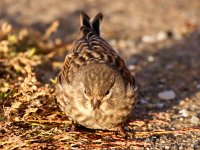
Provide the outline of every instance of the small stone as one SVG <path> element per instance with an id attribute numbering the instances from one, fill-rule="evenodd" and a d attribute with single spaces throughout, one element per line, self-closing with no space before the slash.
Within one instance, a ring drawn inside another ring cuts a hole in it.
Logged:
<path id="1" fill-rule="evenodd" d="M 147 100 L 142 98 L 142 99 L 139 100 L 141 104 L 148 104 L 148 101 Z"/>
<path id="2" fill-rule="evenodd" d="M 37 90 L 37 86 L 33 85 L 32 88 L 35 92 Z"/>
<path id="3" fill-rule="evenodd" d="M 147 35 L 146 35 L 144 36 L 143 36 L 141 40 L 142 40 L 143 43 L 152 43 L 156 42 L 156 37 Z"/>
<path id="4" fill-rule="evenodd" d="M 167 37 L 167 32 L 161 31 L 157 34 L 157 41 L 162 41 L 166 40 L 168 36 Z"/>
<path id="5" fill-rule="evenodd" d="M 183 121 L 184 119 L 183 118 L 179 118 L 179 121 Z"/>
<path id="6" fill-rule="evenodd" d="M 197 116 L 192 116 L 190 120 L 191 123 L 197 125 L 199 124 L 200 120 Z"/>
<path id="7" fill-rule="evenodd" d="M 188 111 L 185 109 L 183 109 L 179 111 L 179 114 L 183 117 L 188 117 L 189 115 Z"/>
<path id="8" fill-rule="evenodd" d="M 177 40 L 181 40 L 183 37 L 180 33 L 179 31 L 174 31 L 174 38 Z"/>
<path id="9" fill-rule="evenodd" d="M 135 69 L 135 65 L 129 65 L 128 68 L 130 70 L 134 70 Z"/>
<path id="10" fill-rule="evenodd" d="M 20 121 L 19 117 L 15 117 L 14 120 L 16 121 Z"/>
<path id="11" fill-rule="evenodd" d="M 152 56 L 150 56 L 146 59 L 150 62 L 153 62 L 154 61 L 154 57 Z"/>
<path id="12" fill-rule="evenodd" d="M 13 109 L 17 109 L 21 106 L 22 102 L 14 102 L 13 104 L 12 102 L 12 107 Z"/>
<path id="13" fill-rule="evenodd" d="M 158 108 L 162 108 L 166 105 L 163 103 L 158 103 L 157 106 Z"/>
<path id="14" fill-rule="evenodd" d="M 126 46 L 126 41 L 124 40 L 120 40 L 119 39 L 118 44 L 120 48 L 125 48 Z"/>
<path id="15" fill-rule="evenodd" d="M 180 101 L 179 105 L 182 106 L 184 106 L 186 102 L 184 101 Z"/>
<path id="16" fill-rule="evenodd" d="M 183 150 L 184 148 L 182 145 L 178 147 L 180 149 L 178 150 Z"/>
<path id="17" fill-rule="evenodd" d="M 197 84 L 196 88 L 199 89 L 200 89 L 200 84 Z"/>
<path id="18" fill-rule="evenodd" d="M 168 36 L 167 32 L 163 31 L 160 31 L 158 34 L 154 35 L 144 35 L 141 40 L 142 40 L 143 43 L 151 43 L 160 42 L 165 40 L 169 37 Z"/>
<path id="19" fill-rule="evenodd" d="M 129 59 L 126 63 L 126 65 L 130 66 L 128 65 L 133 65 L 137 64 L 138 60 L 136 58 L 133 58 Z"/>
<path id="20" fill-rule="evenodd" d="M 33 102 L 36 106 L 41 106 L 42 105 L 40 100 L 38 99 Z"/>
<path id="21" fill-rule="evenodd" d="M 169 91 L 165 91 L 158 93 L 158 97 L 161 99 L 166 100 L 170 100 L 175 98 L 176 96 L 175 92 L 172 90 L 167 90 Z"/>
<path id="22" fill-rule="evenodd" d="M 167 150 L 171 148 L 169 146 L 165 146 L 165 150 Z"/>

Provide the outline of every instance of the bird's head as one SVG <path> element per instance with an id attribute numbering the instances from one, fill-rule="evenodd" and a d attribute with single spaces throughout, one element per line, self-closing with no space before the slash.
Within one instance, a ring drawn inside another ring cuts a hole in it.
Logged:
<path id="1" fill-rule="evenodd" d="M 73 88 L 76 89 L 77 93 L 76 95 L 80 95 L 76 98 L 78 99 L 79 98 L 83 99 L 83 103 L 84 103 L 91 106 L 87 106 L 90 107 L 94 110 L 99 109 L 104 102 L 108 103 L 112 106 L 114 100 L 119 99 L 123 100 L 124 99 L 128 96 L 132 97 L 131 96 L 135 94 L 135 89 L 131 86 L 127 84 L 126 83 L 121 74 L 117 69 L 113 68 L 112 67 L 105 64 L 90 64 L 88 65 L 87 65 L 81 70 L 79 72 L 76 76 L 75 83 L 74 84 L 79 87 L 77 88 Z"/>

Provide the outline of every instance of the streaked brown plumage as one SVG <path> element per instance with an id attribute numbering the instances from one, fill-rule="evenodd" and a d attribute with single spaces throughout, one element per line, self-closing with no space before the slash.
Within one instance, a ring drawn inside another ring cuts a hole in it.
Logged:
<path id="1" fill-rule="evenodd" d="M 92 129 L 113 130 L 118 130 L 118 128 L 124 126 L 129 119 L 137 100 L 137 88 L 135 85 L 135 81 L 133 77 L 126 67 L 124 62 L 105 40 L 100 37 L 100 32 L 99 27 L 103 17 L 101 13 L 97 14 L 95 18 L 90 22 L 90 18 L 83 12 L 81 15 L 81 27 L 80 29 L 82 34 L 80 39 L 76 41 L 69 53 L 66 56 L 63 68 L 58 77 L 58 81 L 56 89 L 57 100 L 61 110 L 65 112 L 68 117 L 76 123 Z"/>

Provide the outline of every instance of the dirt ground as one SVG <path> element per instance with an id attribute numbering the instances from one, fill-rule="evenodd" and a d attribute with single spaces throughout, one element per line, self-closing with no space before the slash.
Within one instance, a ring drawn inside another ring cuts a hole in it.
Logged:
<path id="1" fill-rule="evenodd" d="M 176 0 L 172 1 L 158 0 L 117 0 L 113 1 L 77 0 L 72 1 L 66 0 L 54 1 L 56 0 L 36 0 L 32 1 L 24 0 L 0 0 L 0 7 L 0 124 L 0 149 L 120 149 L 155 149 L 172 150 L 170 149 L 196 150 L 200 149 L 200 19 L 200 0 Z M 87 12 L 90 16 L 94 16 L 97 12 L 102 12 L 104 16 L 102 24 L 102 37 L 106 39 L 120 54 L 135 77 L 140 91 L 139 101 L 136 107 L 131 120 L 126 129 L 129 138 L 125 139 L 112 132 L 91 130 L 80 127 L 77 131 L 71 131 L 69 122 L 67 118 L 59 109 L 56 104 L 54 90 L 57 75 L 62 67 L 62 63 L 67 52 L 80 34 L 79 29 L 79 15 L 81 10 Z M 162 96 L 163 92 L 168 95 Z"/>

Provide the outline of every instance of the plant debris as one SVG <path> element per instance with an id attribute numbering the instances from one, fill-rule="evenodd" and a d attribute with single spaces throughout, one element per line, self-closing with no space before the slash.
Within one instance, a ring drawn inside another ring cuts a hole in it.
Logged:
<path id="1" fill-rule="evenodd" d="M 140 99 L 130 120 L 125 129 L 127 133 L 127 139 L 125 139 L 118 134 L 110 131 L 92 130 L 80 126 L 74 131 L 71 130 L 71 123 L 66 116 L 57 106 L 54 90 L 55 90 L 56 77 L 62 66 L 65 56 L 72 45 L 73 35 L 70 33 L 67 40 L 62 37 L 58 38 L 64 31 L 60 32 L 59 27 L 63 27 L 62 18 L 54 21 L 46 26 L 43 32 L 24 26 L 16 27 L 15 24 L 6 22 L 0 20 L 0 149 L 200 149 L 200 93 L 199 89 L 200 81 L 200 63 L 199 59 L 200 53 L 200 45 L 199 41 L 200 29 L 197 18 L 194 16 L 188 19 L 183 19 L 184 15 L 194 14 L 199 12 L 199 5 L 192 1 L 190 6 L 192 10 L 180 2 L 166 2 L 168 5 L 161 9 L 152 5 L 150 1 L 143 1 L 146 5 L 134 8 L 127 6 L 127 10 L 121 10 L 123 3 L 117 1 L 106 14 L 108 23 L 105 22 L 105 34 L 110 41 L 109 43 L 113 46 L 126 61 L 129 68 L 135 77 L 140 90 Z M 152 17 L 161 18 L 163 9 L 168 10 L 169 15 L 166 14 L 166 20 L 162 22 L 158 19 L 154 24 L 150 24 Z M 137 12 L 133 22 L 129 15 L 134 11 Z M 178 21 L 170 21 L 171 14 L 175 14 Z M 71 28 L 72 22 L 67 22 L 66 28 Z M 70 4 L 71 8 L 77 9 L 77 5 Z M 116 22 L 120 22 L 120 29 L 115 26 Z M 143 14 L 143 6 L 147 9 L 147 13 Z M 180 13 L 180 7 L 188 13 Z M 117 18 L 109 16 L 113 11 Z M 77 12 L 75 12 L 70 18 L 76 17 Z M 60 5 L 60 6 L 67 7 L 62 1 Z M 147 21 L 141 22 L 140 17 Z M 99 6 L 103 5 L 99 2 L 96 2 Z M 154 30 L 159 26 L 159 30 Z M 45 5 L 49 5 L 48 1 Z M 128 20 L 124 21 L 128 16 Z M 181 24 L 177 23 L 181 20 Z"/>

